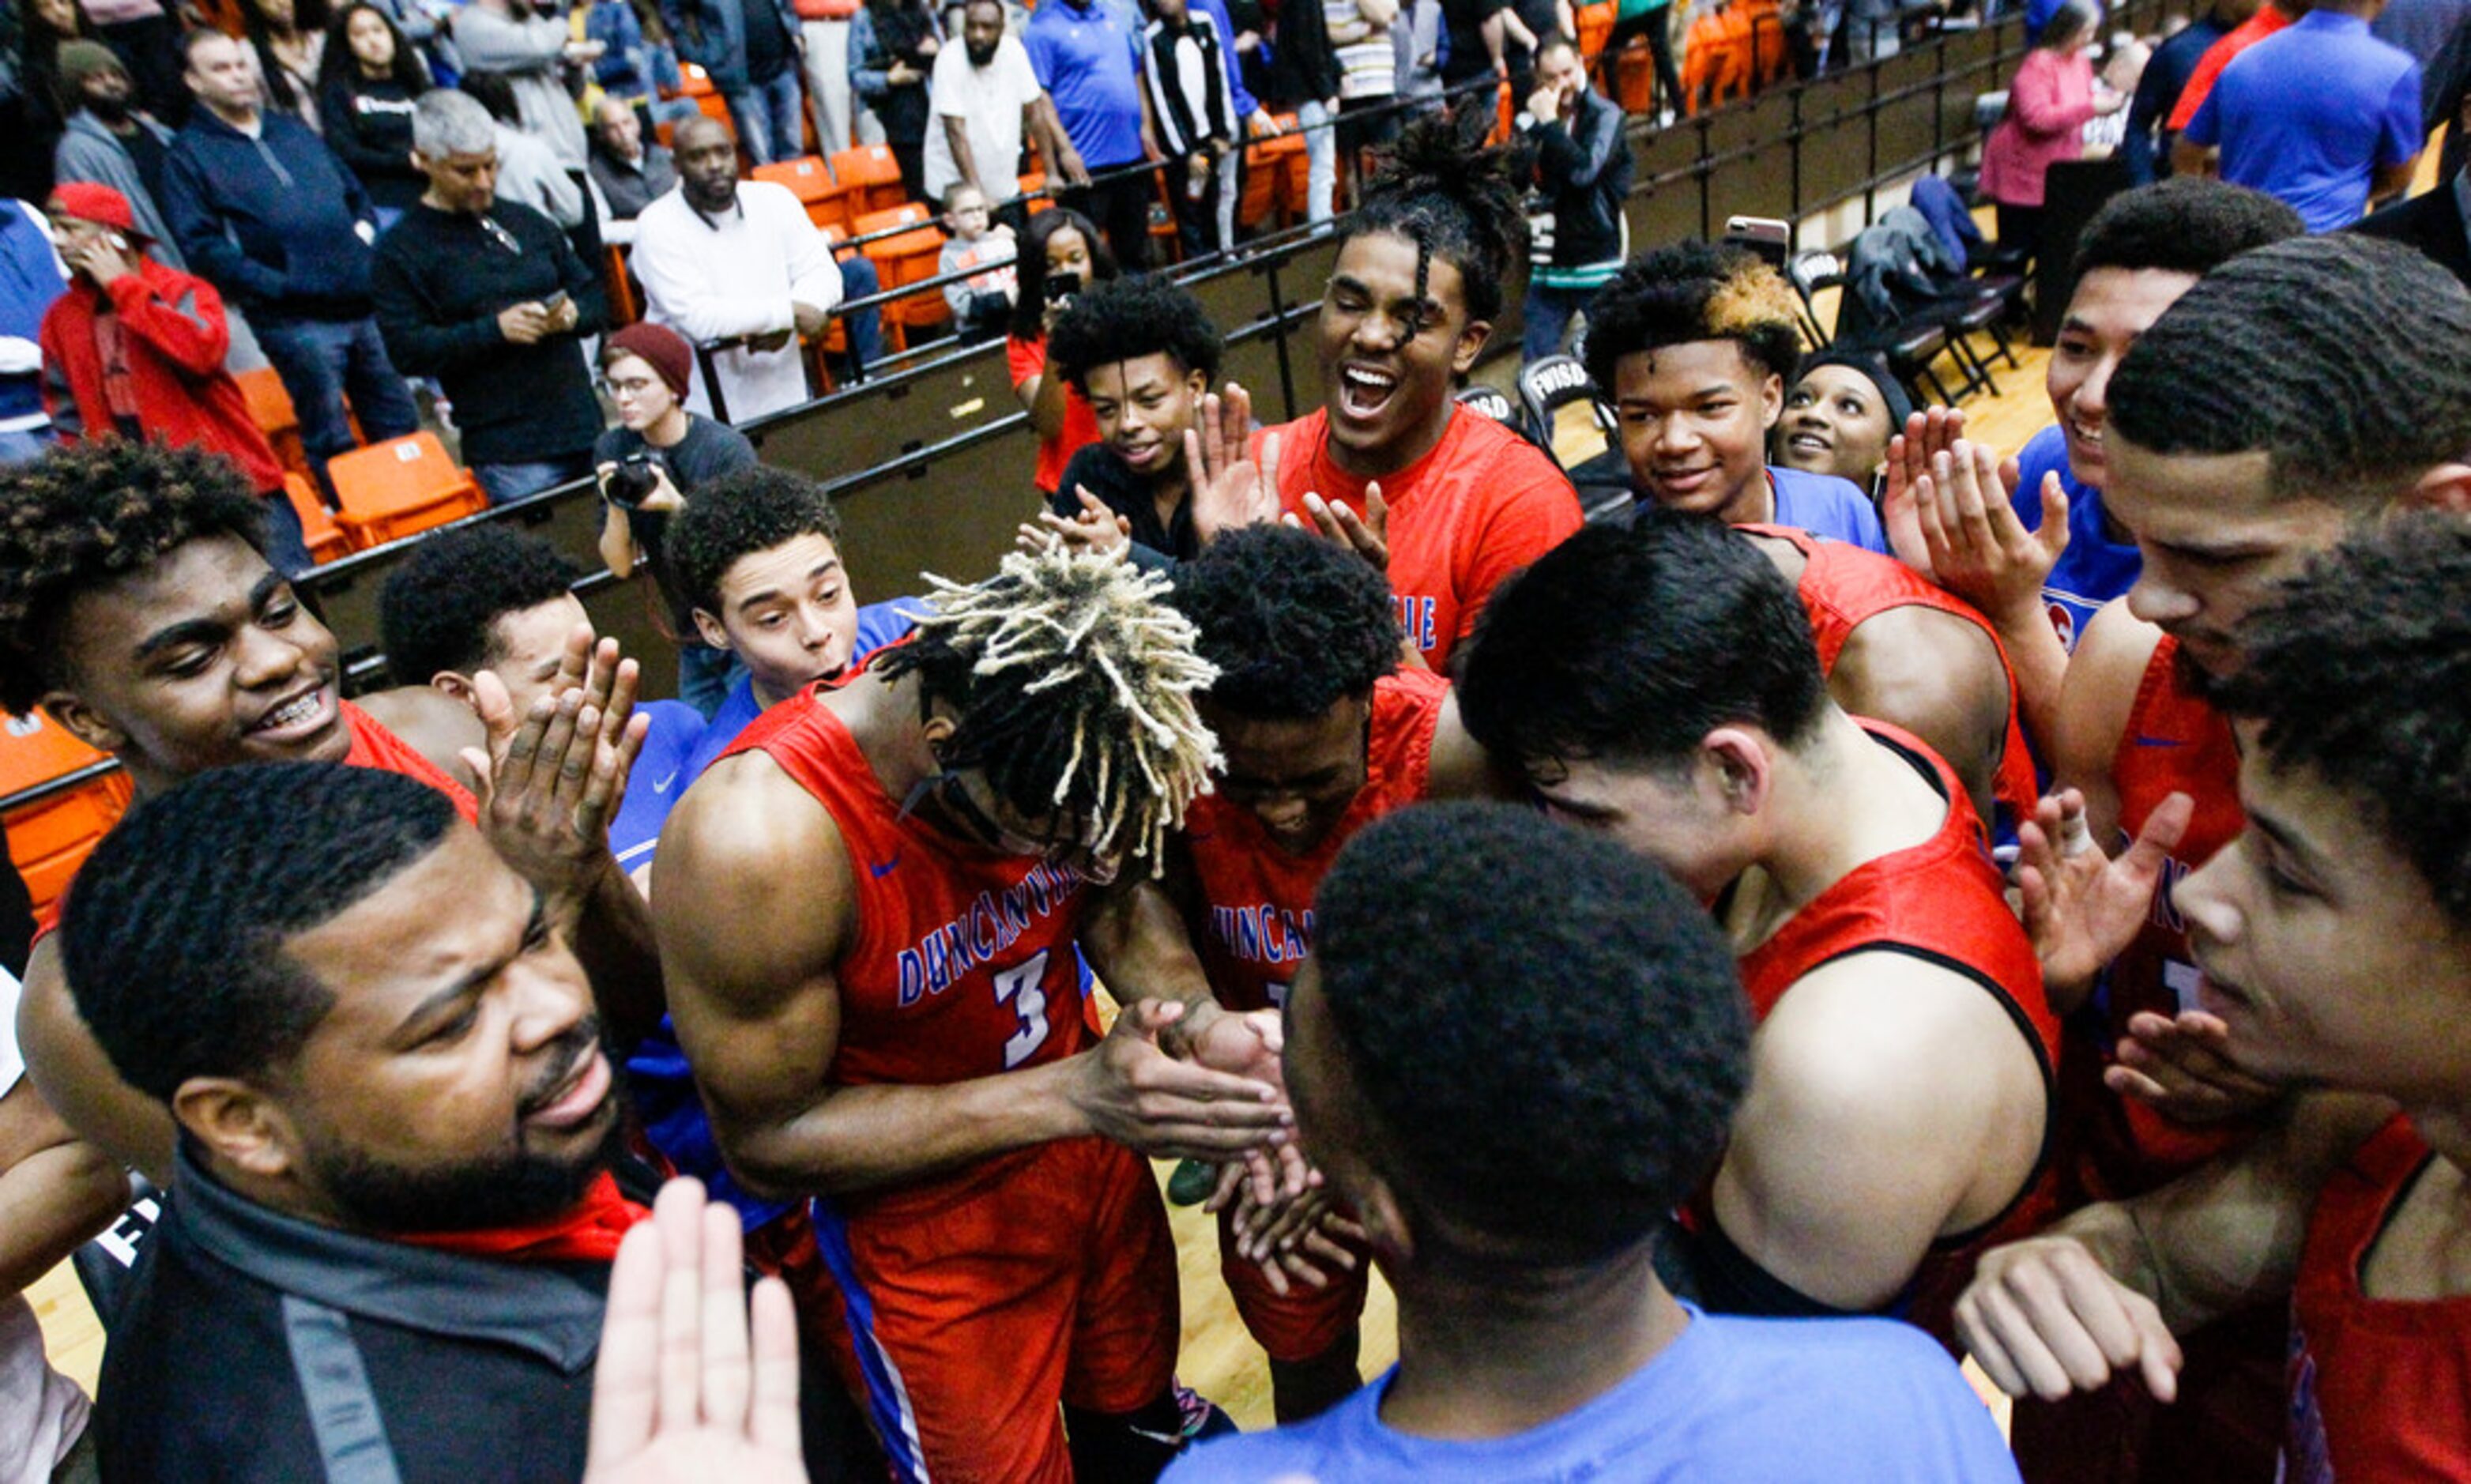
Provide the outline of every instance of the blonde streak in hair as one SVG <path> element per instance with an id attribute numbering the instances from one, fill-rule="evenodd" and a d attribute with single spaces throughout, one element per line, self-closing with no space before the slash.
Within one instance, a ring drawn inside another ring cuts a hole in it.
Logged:
<path id="1" fill-rule="evenodd" d="M 1795 307 L 1791 291 L 1780 276 L 1763 263 L 1754 262 L 1725 279 L 1710 294 L 1705 311 L 1708 329 L 1719 337 L 1745 335 L 1779 323 L 1789 327 L 1795 323 Z"/>

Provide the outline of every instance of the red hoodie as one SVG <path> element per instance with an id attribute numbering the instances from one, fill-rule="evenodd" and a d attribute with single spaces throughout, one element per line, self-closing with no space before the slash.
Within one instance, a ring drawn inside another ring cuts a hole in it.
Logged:
<path id="1" fill-rule="evenodd" d="M 224 365 L 230 337 L 221 297 L 206 281 L 141 256 L 135 269 L 104 290 L 81 273 L 48 311 L 40 329 L 44 403 L 58 433 L 66 440 L 113 436 L 117 430 L 96 330 L 106 307 L 120 328 L 135 415 L 148 436 L 177 446 L 199 446 L 230 457 L 259 492 L 282 491 L 285 472 L 247 409 L 244 393 Z"/>

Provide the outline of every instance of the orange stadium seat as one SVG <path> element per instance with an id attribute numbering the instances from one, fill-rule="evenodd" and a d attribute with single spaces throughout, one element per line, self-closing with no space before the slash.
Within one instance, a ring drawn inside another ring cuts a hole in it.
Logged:
<path id="1" fill-rule="evenodd" d="M 833 175 L 843 189 L 850 193 L 847 208 L 856 235 L 864 235 L 854 224 L 862 214 L 894 208 L 907 200 L 896 158 L 885 145 L 862 145 L 835 153 L 830 160 Z"/>
<path id="2" fill-rule="evenodd" d="M 1034 171 L 1017 177 L 1018 189 L 1026 200 L 1024 210 L 1028 216 L 1052 208 L 1054 203 L 1051 198 L 1033 194 L 1046 189 L 1047 178 L 1044 171 Z"/>
<path id="3" fill-rule="evenodd" d="M 314 561 L 320 564 L 347 555 L 352 549 L 348 538 L 318 495 L 314 486 L 305 475 L 287 473 L 285 480 L 286 496 L 302 524 L 304 542 Z"/>
<path id="4" fill-rule="evenodd" d="M 851 215 L 849 200 L 853 188 L 835 179 L 825 159 L 812 155 L 754 168 L 751 178 L 782 184 L 797 196 L 812 223 L 819 228 L 847 224 Z"/>
<path id="5" fill-rule="evenodd" d="M 128 808 L 133 789 L 125 772 L 113 771 L 64 791 L 9 811 L 5 820 L 11 858 L 26 883 L 38 917 L 48 914 L 83 860 Z M 0 720 L 0 796 L 11 795 L 64 777 L 108 759 L 70 735 L 45 714 Z"/>
<path id="6" fill-rule="evenodd" d="M 1577 40 L 1583 64 L 1592 71 L 1597 58 L 1603 52 L 1616 19 L 1617 0 L 1596 0 L 1598 2 L 1578 7 L 1574 13 L 1578 32 Z"/>
<path id="7" fill-rule="evenodd" d="M 641 317 L 640 301 L 628 267 L 628 248 L 624 245 L 612 243 L 605 247 L 605 279 L 607 287 L 612 328 L 620 328 L 637 321 Z"/>
<path id="8" fill-rule="evenodd" d="M 479 484 L 451 459 L 434 434 L 424 431 L 339 456 L 329 462 L 329 472 L 341 507 L 335 518 L 356 550 L 366 550 L 484 509 L 488 501 Z"/>
<path id="9" fill-rule="evenodd" d="M 263 366 L 235 375 L 254 422 L 267 438 L 281 464 L 290 471 L 307 476 L 309 466 L 301 441 L 297 414 L 278 373 L 271 366 Z"/>
<path id="10" fill-rule="evenodd" d="M 865 214 L 854 224 L 859 238 L 913 224 L 916 228 L 866 244 L 862 250 L 878 271 L 881 287 L 886 291 L 935 276 L 944 236 L 926 205 L 911 201 L 896 208 Z M 940 293 L 925 293 L 884 303 L 881 319 L 890 333 L 891 349 L 906 349 L 908 330 L 942 327 L 950 318 L 949 307 Z"/>

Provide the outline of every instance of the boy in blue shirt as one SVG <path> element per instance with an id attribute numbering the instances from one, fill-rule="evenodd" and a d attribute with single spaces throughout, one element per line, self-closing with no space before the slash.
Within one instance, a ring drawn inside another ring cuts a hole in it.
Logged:
<path id="1" fill-rule="evenodd" d="M 1310 1423 L 1204 1446 L 1167 1472 L 1168 1484 L 1301 1477 L 1356 1481 L 1729 1480 L 1992 1481 L 2017 1477 L 1993 1422 L 1943 1353 L 1918 1331 L 1881 1320 L 1777 1321 L 1711 1316 L 1673 1297 L 1656 1272 L 1659 1230 L 1715 1161 L 1749 1078 L 1749 1020 L 1730 954 L 1697 901 L 1659 868 L 1616 844 L 1508 806 L 1435 805 L 1387 815 L 1351 839 L 1319 889 L 1316 946 L 1286 1003 L 1284 1072 L 1302 1145 L 1361 1232 L 1399 1300 L 1400 1365 Z M 1504 995 L 1545 969 L 1552 992 Z"/>

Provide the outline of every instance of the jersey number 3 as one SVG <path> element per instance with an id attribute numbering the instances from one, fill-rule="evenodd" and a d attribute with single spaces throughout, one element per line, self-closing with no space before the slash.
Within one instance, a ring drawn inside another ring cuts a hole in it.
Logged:
<path id="1" fill-rule="evenodd" d="M 1043 974 L 1051 951 L 1043 951 L 1017 966 L 993 978 L 995 998 L 1000 1004 L 1009 1005 L 1020 1020 L 1020 1028 L 1004 1043 L 1004 1068 L 1008 1071 L 1019 1067 L 1041 1047 L 1050 1032 L 1047 1016 L 1047 1001 L 1042 985 Z"/>

